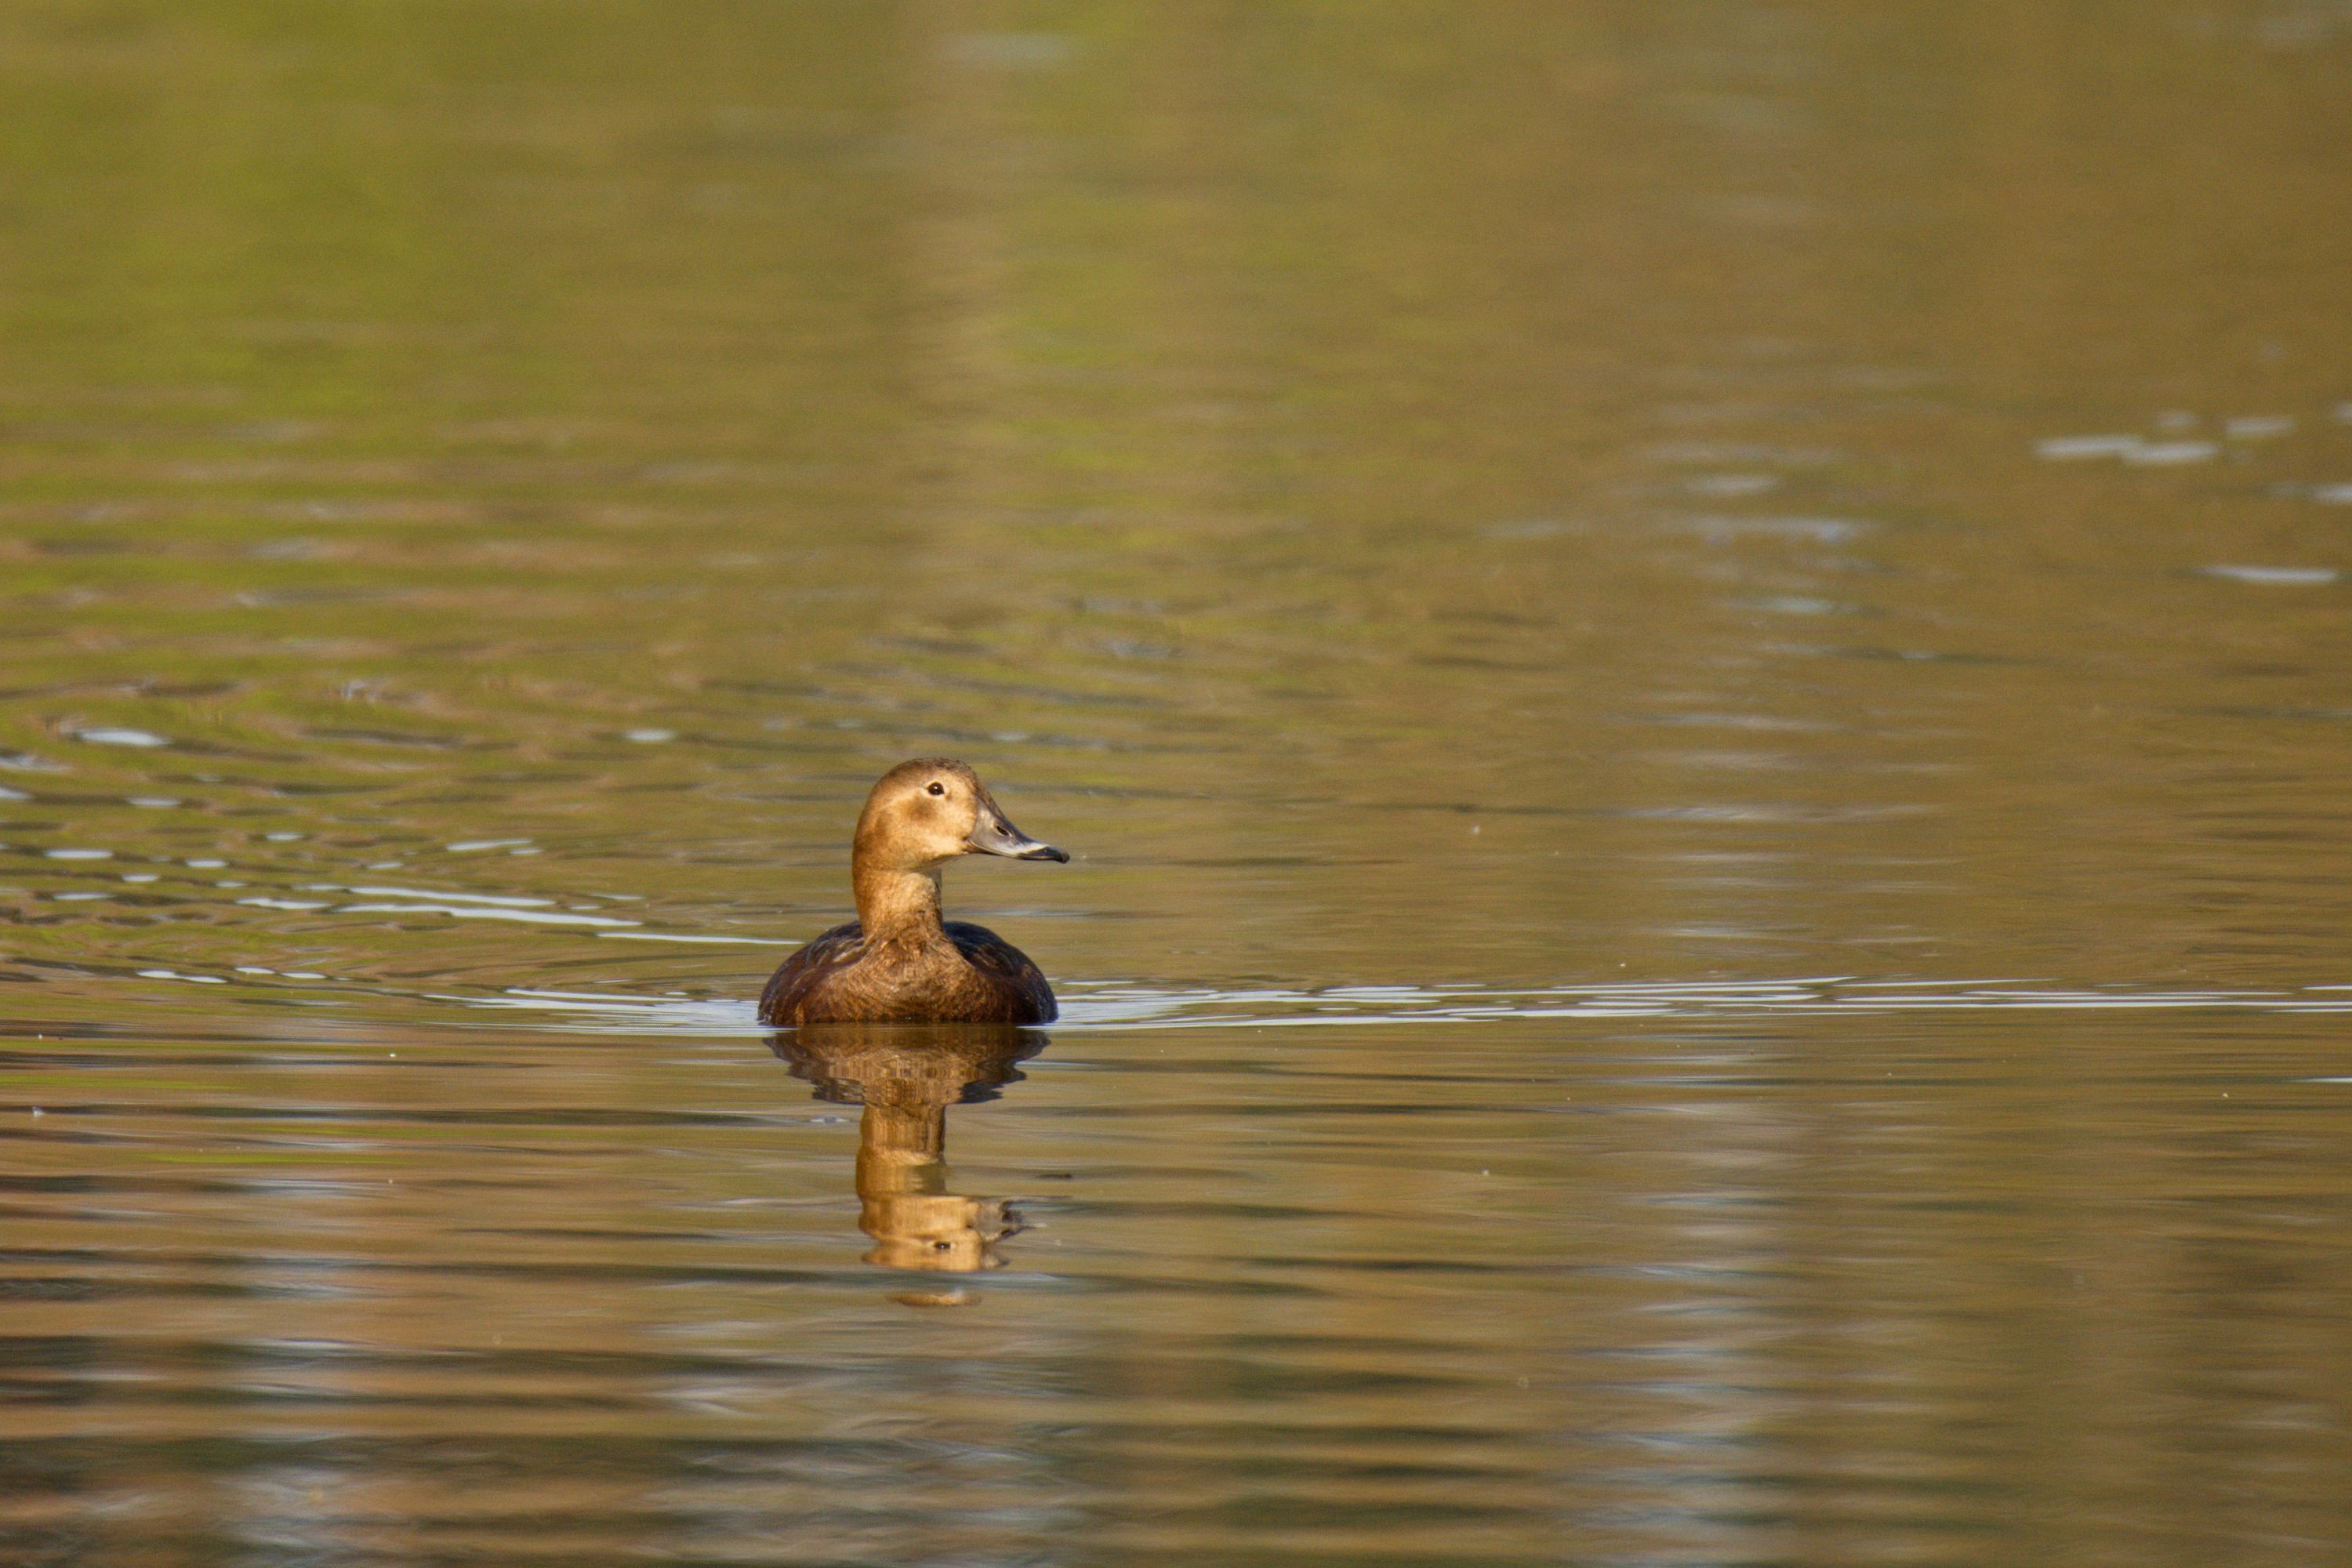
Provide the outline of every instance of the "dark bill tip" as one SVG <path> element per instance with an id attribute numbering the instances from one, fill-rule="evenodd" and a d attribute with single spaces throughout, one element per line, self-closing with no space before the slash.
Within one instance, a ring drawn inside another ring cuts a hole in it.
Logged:
<path id="1" fill-rule="evenodd" d="M 1055 847 L 1029 838 L 999 815 L 984 816 L 969 837 L 969 847 L 973 851 L 1024 860 L 1048 860 L 1067 863 L 1070 858 L 1066 852 Z"/>

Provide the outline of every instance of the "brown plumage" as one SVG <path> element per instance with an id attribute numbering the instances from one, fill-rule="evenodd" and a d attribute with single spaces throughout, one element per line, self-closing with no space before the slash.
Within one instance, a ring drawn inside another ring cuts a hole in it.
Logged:
<path id="1" fill-rule="evenodd" d="M 1021 1025 L 1051 1022 L 1057 1006 L 1044 975 L 1024 953 L 981 926 L 940 919 L 940 868 L 947 860 L 972 853 L 1067 862 L 1068 855 L 1015 830 L 970 767 L 950 759 L 925 758 L 898 764 L 873 786 L 858 822 L 852 856 L 852 877 L 859 919 L 822 933 L 785 961 L 767 984 L 758 1010 L 761 1023 L 784 1028 L 821 1023 L 979 1023 Z"/>

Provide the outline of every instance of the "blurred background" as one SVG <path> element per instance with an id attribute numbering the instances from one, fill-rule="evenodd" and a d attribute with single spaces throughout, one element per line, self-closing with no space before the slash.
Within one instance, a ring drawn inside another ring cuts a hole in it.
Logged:
<path id="1" fill-rule="evenodd" d="M 2349 1561 L 2352 963 L 2352 6 L 2337 0 L 991 3 L 987 0 L 15 0 L 0 13 L 0 1536 L 21 1563 L 1650 1563 Z M 948 896 L 1045 965 L 1073 1025 L 947 1118 L 977 1202 L 1014 1204 L 986 1288 L 899 1300 L 860 1231 L 854 1077 L 772 1058 L 747 1008 L 787 942 L 845 917 L 847 829 L 874 775 L 919 753 L 961 755 L 1072 867 L 959 867 Z"/>

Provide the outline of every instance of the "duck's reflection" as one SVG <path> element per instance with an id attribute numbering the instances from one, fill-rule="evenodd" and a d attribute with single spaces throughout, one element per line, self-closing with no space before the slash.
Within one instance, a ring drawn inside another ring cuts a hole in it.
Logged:
<path id="1" fill-rule="evenodd" d="M 861 1203 L 860 1226 L 877 1243 L 865 1260 L 888 1268 L 945 1272 L 974 1272 L 1003 1266 L 994 1246 L 1020 1228 L 1004 1199 L 964 1196 L 946 1191 L 945 1129 L 947 1107 L 992 1099 L 1000 1087 L 1023 1077 L 1014 1065 L 1044 1048 L 1049 1037 L 1040 1030 L 971 1025 L 814 1025 L 772 1037 L 772 1049 L 824 1100 L 863 1104 L 855 1187 Z"/>

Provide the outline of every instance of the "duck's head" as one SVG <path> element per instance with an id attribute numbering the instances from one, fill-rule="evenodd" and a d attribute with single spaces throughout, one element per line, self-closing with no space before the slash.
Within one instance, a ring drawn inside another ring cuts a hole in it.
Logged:
<path id="1" fill-rule="evenodd" d="M 1030 838 L 1015 828 L 969 765 L 946 758 L 923 758 L 900 763 L 874 785 L 861 815 L 855 837 L 855 857 L 859 865 L 887 870 L 925 871 L 965 854 L 989 854 L 1021 859 L 1067 862 L 1070 856 L 1057 847 Z"/>

